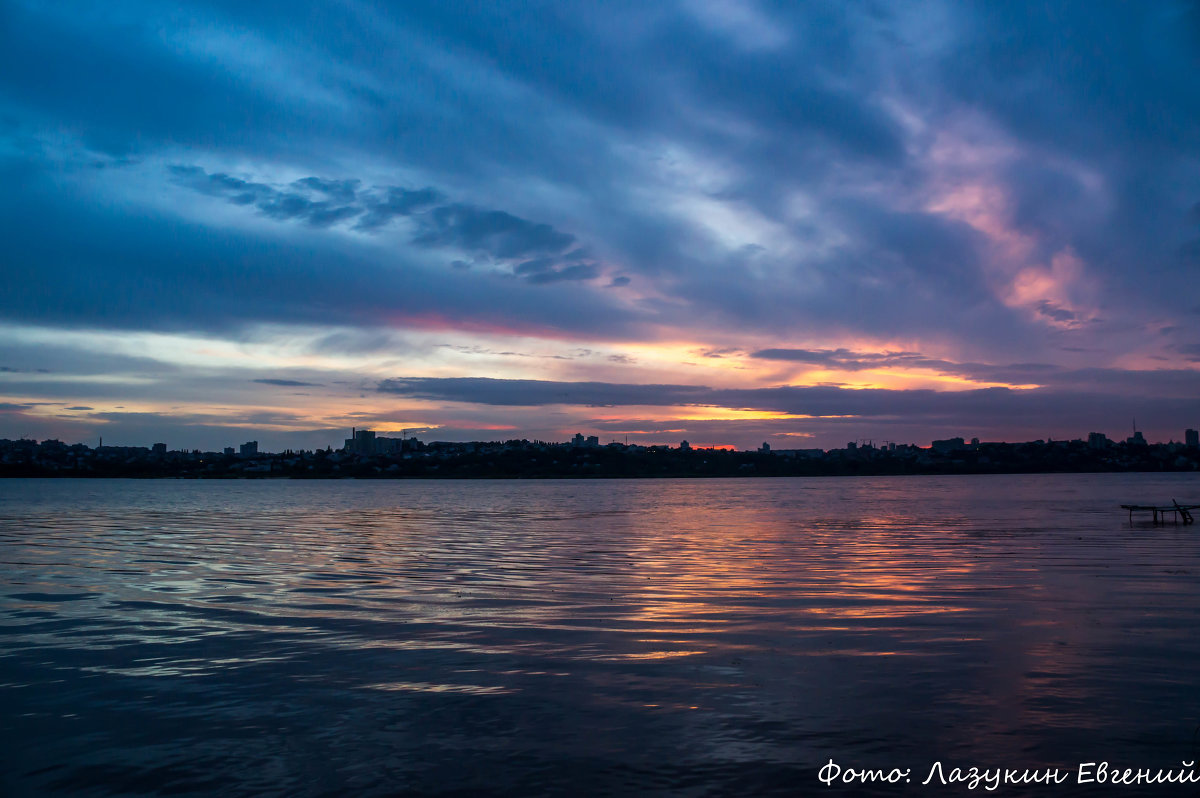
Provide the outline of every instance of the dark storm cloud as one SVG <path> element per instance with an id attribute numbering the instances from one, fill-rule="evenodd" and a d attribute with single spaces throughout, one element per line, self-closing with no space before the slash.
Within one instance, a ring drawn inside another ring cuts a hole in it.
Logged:
<path id="1" fill-rule="evenodd" d="M 313 227 L 323 228 L 361 216 L 354 229 L 376 233 L 394 218 L 409 217 L 416 224 L 411 243 L 424 247 L 451 247 L 505 261 L 532 258 L 517 264 L 512 272 L 534 284 L 571 280 L 590 280 L 600 275 L 597 266 L 587 260 L 587 252 L 579 248 L 562 254 L 575 243 L 575 237 L 543 223 L 532 222 L 503 211 L 485 209 L 462 203 L 435 205 L 443 196 L 433 188 L 411 189 L 388 187 L 359 191 L 359 179 L 332 180 L 310 177 L 293 182 L 285 191 L 263 183 L 251 182 L 221 173 L 210 174 L 200 167 L 177 165 L 169 169 L 175 180 L 207 195 L 222 197 L 234 205 L 254 206 L 263 216 L 280 221 L 301 220 Z M 327 199 L 313 199 L 314 193 Z"/>
<path id="2" fill-rule="evenodd" d="M 719 389 L 695 385 L 618 384 L 595 382 L 564 382 L 483 378 L 402 378 L 379 382 L 378 391 L 421 399 L 476 403 L 503 406 L 533 406 L 555 404 L 590 406 L 713 406 L 819 415 L 876 415 L 882 412 L 933 412 L 930 400 L 937 401 L 934 391 L 845 390 L 838 388 L 815 387 L 809 388 L 786 387 L 755 389 Z"/>
<path id="3" fill-rule="evenodd" d="M 557 404 L 588 406 L 709 406 L 822 416 L 919 417 L 938 416 L 957 408 L 1008 419 L 1069 396 L 1097 407 L 1113 402 L 1126 407 L 1138 397 L 1123 396 L 1114 390 L 1128 384 L 1133 375 L 1112 370 L 1069 372 L 1058 387 L 1034 390 L 993 388 L 948 392 L 925 390 L 853 389 L 825 386 L 790 386 L 744 389 L 720 389 L 696 385 L 652 385 L 479 378 L 403 378 L 384 380 L 377 385 L 380 392 L 430 400 L 466 402 L 500 406 L 533 406 Z M 1163 402 L 1187 402 L 1200 388 L 1200 372 L 1167 370 L 1160 372 L 1139 372 L 1136 376 L 1151 384 Z"/>
<path id="4" fill-rule="evenodd" d="M 487 251 L 500 258 L 528 257 L 536 254 L 561 252 L 574 242 L 574 236 L 557 231 L 549 225 L 529 222 L 503 211 L 481 209 L 462 204 L 452 204 L 435 208 L 421 218 L 421 229 L 414 239 L 415 243 L 431 246 L 454 246 L 462 249 Z"/>
<path id="5" fill-rule="evenodd" d="M 170 172 L 178 181 L 203 193 L 224 198 L 234 205 L 252 205 L 264 216 L 281 221 L 298 219 L 314 227 L 323 228 L 361 215 L 365 209 L 356 205 L 358 180 L 327 181 L 312 177 L 302 179 L 292 184 L 292 190 L 280 190 L 262 183 L 249 182 L 223 173 L 209 174 L 199 167 L 177 165 L 170 167 Z M 325 199 L 313 199 L 314 194 Z"/>
<path id="6" fill-rule="evenodd" d="M 409 216 L 418 211 L 426 209 L 443 199 L 440 193 L 429 187 L 415 190 L 391 187 L 379 194 L 368 195 L 363 198 L 365 213 L 356 224 L 356 228 L 366 231 L 376 231 L 395 218 Z"/>
<path id="7" fill-rule="evenodd" d="M 530 380 L 517 380 L 486 378 L 405 378 L 384 380 L 377 385 L 380 392 L 434 400 L 517 406 L 555 404 L 587 405 L 591 406 L 688 404 L 704 403 L 712 390 L 702 386 L 672 385 L 626 385 L 597 382 L 580 382 L 576 383 Z"/>
<path id="8" fill-rule="evenodd" d="M 295 186 L 324 194 L 333 200 L 344 203 L 353 202 L 357 197 L 357 192 L 360 181 L 354 179 L 340 180 L 330 180 L 313 177 L 308 177 L 295 181 Z"/>
<path id="9" fill-rule="evenodd" d="M 1037 312 L 1042 315 L 1053 320 L 1063 322 L 1073 322 L 1077 320 L 1077 314 L 1058 305 L 1048 300 L 1041 300 L 1036 305 Z"/>

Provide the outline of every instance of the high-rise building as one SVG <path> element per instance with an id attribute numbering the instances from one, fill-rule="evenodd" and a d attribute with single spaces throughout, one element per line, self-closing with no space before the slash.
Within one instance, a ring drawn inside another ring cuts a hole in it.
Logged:
<path id="1" fill-rule="evenodd" d="M 1185 442 L 1188 447 L 1196 448 L 1200 448 L 1200 433 L 1195 429 L 1187 429 L 1185 432 Z"/>
<path id="2" fill-rule="evenodd" d="M 258 452 L 258 441 L 250 441 L 242 444 L 240 447 L 240 456 L 245 458 L 257 456 Z"/>

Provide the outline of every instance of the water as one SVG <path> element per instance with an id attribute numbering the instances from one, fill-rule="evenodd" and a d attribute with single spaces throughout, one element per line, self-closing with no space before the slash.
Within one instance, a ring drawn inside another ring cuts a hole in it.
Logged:
<path id="1" fill-rule="evenodd" d="M 1197 527 L 1130 525 L 1119 502 L 1200 501 L 1200 479 L 1193 475 L 1065 475 L 758 480 L 304 482 L 0 480 L 0 795 L 571 795 L 966 794 L 962 786 L 920 785 L 936 760 L 952 767 L 1061 768 L 1072 780 L 1054 788 L 1001 787 L 994 795 L 1072 795 L 1079 762 L 1174 770 L 1198 758 L 1200 720 L 1200 534 Z M 824 787 L 817 770 L 830 759 L 853 768 L 910 768 L 911 784 Z M 1187 784 L 1161 787 L 1163 795 L 1195 794 Z"/>

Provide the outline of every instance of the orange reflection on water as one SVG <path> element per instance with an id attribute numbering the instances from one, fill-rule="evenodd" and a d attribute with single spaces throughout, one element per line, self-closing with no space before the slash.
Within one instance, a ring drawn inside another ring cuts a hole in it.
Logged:
<path id="1" fill-rule="evenodd" d="M 641 524 L 635 515 L 627 532 L 633 561 L 635 594 L 626 600 L 634 607 L 623 619 L 671 650 L 699 653 L 714 639 L 763 634 L 764 630 L 800 637 L 850 633 L 910 637 L 914 625 L 971 613 L 975 607 L 961 599 L 972 587 L 979 562 L 943 540 L 953 533 L 944 529 L 922 529 L 920 545 L 913 543 L 909 518 L 884 513 L 862 514 L 851 523 L 820 516 L 801 526 L 781 522 L 778 514 L 751 502 L 710 505 L 707 513 L 697 513 L 697 503 L 660 502 L 652 524 Z M 809 652 L 822 655 L 898 656 L 910 653 L 901 648 L 869 646 L 847 648 L 838 646 Z"/>

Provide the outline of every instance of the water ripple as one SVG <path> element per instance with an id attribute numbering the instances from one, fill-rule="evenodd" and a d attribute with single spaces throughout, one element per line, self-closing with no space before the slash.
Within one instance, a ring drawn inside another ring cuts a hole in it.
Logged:
<path id="1" fill-rule="evenodd" d="M 411 794 L 795 794 L 817 789 L 816 769 L 830 757 L 865 767 L 926 766 L 936 759 L 1017 767 L 1064 766 L 1101 757 L 1162 768 L 1194 755 L 1200 703 L 1193 688 L 1200 606 L 1200 546 L 1192 527 L 1129 526 L 1116 503 L 1200 495 L 1193 475 L 1074 475 L 1070 476 L 776 480 L 356 483 L 11 480 L 0 484 L 0 703 L 5 707 L 0 786 L 4 795 L 83 794 L 374 795 Z"/>

